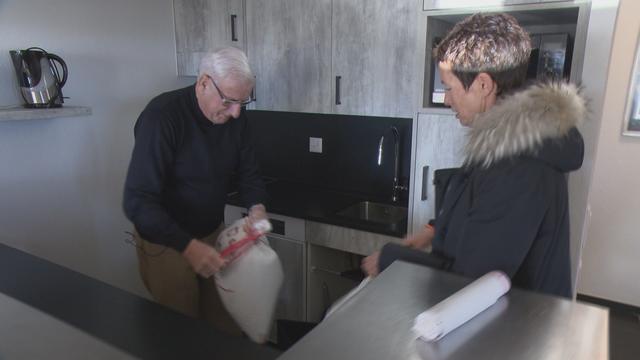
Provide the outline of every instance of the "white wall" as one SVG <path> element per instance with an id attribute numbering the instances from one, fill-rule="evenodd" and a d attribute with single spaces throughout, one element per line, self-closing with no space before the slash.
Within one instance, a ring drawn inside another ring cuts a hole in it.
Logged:
<path id="1" fill-rule="evenodd" d="M 619 0 L 594 0 L 590 8 L 586 38 L 585 51 L 582 68 L 582 76 L 581 83 L 584 95 L 589 99 L 589 115 L 580 127 L 585 143 L 585 152 L 584 161 L 581 169 L 569 174 L 569 187 L 571 234 L 572 283 L 577 287 L 577 279 L 580 266 L 581 250 L 587 236 L 587 229 L 590 219 L 590 212 L 587 205 L 592 182 L 592 178 L 600 128 L 603 115 L 603 101 L 606 89 L 609 62 L 611 54 L 611 48 Z"/>
<path id="2" fill-rule="evenodd" d="M 23 121 L 0 122 L 0 242 L 26 251 L 138 294 L 145 294 L 137 272 L 134 248 L 124 243 L 124 231 L 132 229 L 122 212 L 121 203 L 123 183 L 133 143 L 132 127 L 139 113 L 150 99 L 157 94 L 190 83 L 191 79 L 177 79 L 176 72 L 172 6 L 172 0 L 114 0 L 110 1 L 86 0 L 0 0 L 0 106 L 20 103 L 8 50 L 39 46 L 62 57 L 67 62 L 70 72 L 68 81 L 63 90 L 68 105 L 92 106 L 92 116 Z"/>
<path id="3" fill-rule="evenodd" d="M 603 113 L 598 138 L 593 170 L 593 176 L 588 201 L 592 214 L 586 228 L 586 240 L 583 256 L 582 271 L 579 276 L 578 289 L 579 293 L 603 298 L 640 307 L 640 283 L 638 279 L 640 275 L 640 237 L 639 233 L 640 195 L 640 138 L 621 137 L 622 124 L 636 46 L 640 32 L 640 3 L 636 0 L 620 0 L 605 95 L 603 101 Z"/>

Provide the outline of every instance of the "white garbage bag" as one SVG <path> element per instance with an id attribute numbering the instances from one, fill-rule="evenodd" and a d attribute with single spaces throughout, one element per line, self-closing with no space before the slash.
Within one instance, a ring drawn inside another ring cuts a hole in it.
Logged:
<path id="1" fill-rule="evenodd" d="M 344 306 L 347 302 L 361 291 L 372 279 L 372 277 L 367 277 L 363 279 L 359 285 L 337 300 L 335 301 L 327 311 L 323 320 L 329 317 L 336 311 Z"/>
<path id="2" fill-rule="evenodd" d="M 264 234 L 271 230 L 271 224 L 266 220 L 262 220 L 253 225 L 256 231 L 248 235 L 243 228 L 245 219 L 239 219 L 220 234 L 217 240 L 216 249 L 223 257 L 229 260 L 228 265 L 215 276 L 218 292 L 222 302 L 227 310 L 250 339 L 258 343 L 266 342 L 270 332 L 278 295 L 282 286 L 284 277 L 282 265 L 277 255 L 269 245 L 268 241 Z"/>

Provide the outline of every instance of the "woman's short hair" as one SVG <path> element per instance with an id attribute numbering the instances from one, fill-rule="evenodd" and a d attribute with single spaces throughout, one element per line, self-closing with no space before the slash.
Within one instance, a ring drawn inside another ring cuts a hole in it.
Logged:
<path id="1" fill-rule="evenodd" d="M 206 54 L 201 60 L 199 68 L 199 77 L 205 74 L 218 79 L 230 78 L 237 81 L 245 82 L 255 85 L 255 78 L 250 68 L 246 54 L 243 51 L 233 47 L 226 47 Z"/>
<path id="2" fill-rule="evenodd" d="M 451 64 L 453 72 L 467 90 L 471 85 L 478 74 L 482 72 L 489 74 L 498 86 L 498 94 L 501 95 L 519 87 L 524 83 L 531 50 L 531 44 L 529 35 L 518 23 L 514 17 L 507 14 L 485 14 L 479 13 L 468 17 L 455 25 L 452 29 L 433 51 L 434 58 L 440 62 L 447 62 Z"/>

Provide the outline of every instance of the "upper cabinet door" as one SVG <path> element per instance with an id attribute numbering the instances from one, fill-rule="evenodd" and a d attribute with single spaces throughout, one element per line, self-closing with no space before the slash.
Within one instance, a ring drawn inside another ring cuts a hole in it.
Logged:
<path id="1" fill-rule="evenodd" d="M 174 0 L 174 16 L 176 39 L 177 63 L 178 75 L 191 76 L 197 76 L 199 63 L 202 56 L 208 52 L 221 47 L 232 46 L 245 50 L 244 0 Z"/>
<path id="2" fill-rule="evenodd" d="M 423 0 L 340 0 L 333 2 L 333 79 L 333 105 L 335 113 L 377 116 L 412 117 L 417 108 L 416 94 L 422 81 L 417 71 L 417 52 L 418 22 Z"/>
<path id="3" fill-rule="evenodd" d="M 246 6 L 248 55 L 252 69 L 256 77 L 255 100 L 254 109 L 271 110 L 305 112 L 327 113 L 331 111 L 331 0 L 248 0 Z"/>

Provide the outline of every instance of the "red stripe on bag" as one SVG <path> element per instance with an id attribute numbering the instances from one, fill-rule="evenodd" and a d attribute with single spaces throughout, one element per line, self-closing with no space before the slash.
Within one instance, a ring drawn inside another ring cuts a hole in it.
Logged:
<path id="1" fill-rule="evenodd" d="M 245 238 L 230 245 L 221 251 L 220 255 L 224 258 L 226 258 L 232 255 L 230 261 L 232 261 L 236 258 L 243 252 L 247 249 L 258 239 L 263 235 L 257 232 L 251 233 L 253 234 L 248 234 Z"/>

